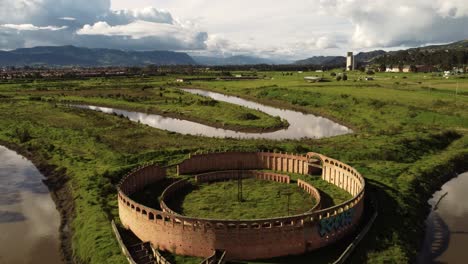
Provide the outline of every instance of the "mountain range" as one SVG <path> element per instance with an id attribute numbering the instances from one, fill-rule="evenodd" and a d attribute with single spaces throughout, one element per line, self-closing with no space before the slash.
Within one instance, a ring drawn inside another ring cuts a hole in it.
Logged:
<path id="1" fill-rule="evenodd" d="M 238 55 L 237 56 L 223 57 L 198 56 L 191 56 L 198 64 L 203 65 L 211 66 L 232 65 L 244 65 L 273 64 L 277 64 L 278 62 L 271 60 L 252 56 Z"/>
<path id="2" fill-rule="evenodd" d="M 300 60 L 293 63 L 300 65 L 312 65 L 329 66 L 344 67 L 346 64 L 346 56 L 316 56 L 304 60 Z M 378 57 L 382 56 L 386 54 L 386 52 L 382 50 L 375 50 L 377 51 L 365 52 L 361 52 L 354 56 L 357 63 L 369 63 L 374 59 Z"/>
<path id="3" fill-rule="evenodd" d="M 468 64 L 468 39 L 456 42 L 442 45 L 434 45 L 404 50 L 394 51 L 388 52 L 382 56 L 376 57 L 371 61 L 376 64 L 397 65 L 441 65 L 447 68 L 455 66 L 460 66 Z"/>
<path id="4" fill-rule="evenodd" d="M 468 40 L 463 40 L 457 42 L 440 45 L 435 45 L 396 51 L 391 51 L 387 52 L 382 50 L 378 50 L 367 52 L 361 52 L 354 56 L 357 64 L 390 64 L 394 65 L 405 64 L 411 64 L 416 65 L 420 64 L 429 65 L 457 65 L 468 64 Z M 342 56 L 317 56 L 294 62 L 294 64 L 301 65 L 317 65 L 331 67 L 344 67 L 346 64 L 346 57 Z"/>
<path id="5" fill-rule="evenodd" d="M 184 53 L 168 51 L 126 51 L 110 49 L 94 49 L 71 46 L 56 46 L 52 47 L 43 47 L 25 48 L 8 51 L 0 51 L 0 66 L 42 66 L 81 66 L 85 67 L 102 66 L 140 66 L 152 64 L 157 65 L 193 65 L 197 64 L 188 54 Z"/>
<path id="6" fill-rule="evenodd" d="M 227 57 L 190 56 L 186 53 L 169 51 L 128 51 L 109 49 L 95 49 L 70 46 L 52 46 L 48 47 L 23 48 L 10 51 L 0 51 L 0 66 L 54 66 L 58 67 L 69 66 L 95 67 L 106 66 L 133 66 L 156 65 L 205 65 L 209 66 L 230 65 L 280 64 L 290 64 L 289 62 L 242 55 Z M 443 45 L 435 45 L 388 52 L 381 50 L 358 53 L 355 58 L 357 64 L 390 64 L 395 65 L 402 64 L 449 65 L 457 65 L 468 64 L 468 39 Z M 309 65 L 331 67 L 344 67 L 347 59 L 343 56 L 316 56 L 303 60 L 299 60 L 291 64 L 295 65 Z"/>

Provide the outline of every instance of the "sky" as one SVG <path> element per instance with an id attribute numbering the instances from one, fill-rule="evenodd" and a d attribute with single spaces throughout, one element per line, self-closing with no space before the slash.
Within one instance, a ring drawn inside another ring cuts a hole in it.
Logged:
<path id="1" fill-rule="evenodd" d="M 365 51 L 379 49 L 392 50 L 438 43 L 446 43 L 468 38 L 468 0 L 252 0 L 238 0 L 234 1 L 216 0 L 60 0 L 0 0 L 0 49 L 7 50 L 26 47 L 57 45 L 72 45 L 94 48 L 108 48 L 138 50 L 170 50 L 187 52 L 192 55 L 219 56 L 250 55 L 279 60 L 294 60 L 323 55 L 344 55 L 346 51 Z"/>

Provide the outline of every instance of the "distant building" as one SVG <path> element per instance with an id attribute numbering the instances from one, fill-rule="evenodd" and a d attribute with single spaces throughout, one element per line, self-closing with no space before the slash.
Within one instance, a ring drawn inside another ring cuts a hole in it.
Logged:
<path id="1" fill-rule="evenodd" d="M 406 65 L 402 67 L 401 70 L 402 72 L 407 73 L 411 72 L 411 66 L 407 65 Z"/>
<path id="2" fill-rule="evenodd" d="M 432 72 L 434 71 L 434 67 L 429 65 L 416 65 L 415 68 L 416 72 L 420 72 L 425 73 Z"/>
<path id="3" fill-rule="evenodd" d="M 347 54 L 346 65 L 346 69 L 347 71 L 351 71 L 355 70 L 355 59 L 353 53 L 354 52 L 348 52 Z"/>
<path id="4" fill-rule="evenodd" d="M 463 74 L 465 71 L 463 67 L 453 67 L 453 73 L 458 74 Z"/>
<path id="5" fill-rule="evenodd" d="M 396 73 L 401 72 L 401 68 L 400 67 L 388 66 L 387 65 L 386 72 L 391 72 Z"/>

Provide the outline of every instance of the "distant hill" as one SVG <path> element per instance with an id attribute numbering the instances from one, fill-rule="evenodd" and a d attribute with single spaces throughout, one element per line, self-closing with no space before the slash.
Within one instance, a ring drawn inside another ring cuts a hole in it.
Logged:
<path id="1" fill-rule="evenodd" d="M 9 51 L 0 51 L 0 66 L 37 66 L 41 65 L 48 66 L 82 66 L 86 67 L 103 66 L 140 66 L 152 64 L 157 65 L 195 65 L 196 63 L 190 56 L 185 53 L 166 51 L 127 51 L 108 49 L 97 49 L 83 48 L 72 46 L 52 46 L 50 47 L 44 47 L 26 48 Z"/>
<path id="2" fill-rule="evenodd" d="M 338 66 L 336 67 L 344 66 L 346 63 L 346 58 L 343 56 L 315 56 L 310 58 L 294 62 L 294 64 L 301 65 L 312 65 L 331 66 Z"/>
<path id="3" fill-rule="evenodd" d="M 455 49 L 464 50 L 468 49 L 468 40 L 462 40 L 460 41 L 447 44 L 439 45 L 432 45 L 418 48 L 410 49 L 411 50 L 417 50 L 415 49 L 430 51 L 442 50 L 451 49 Z"/>
<path id="4" fill-rule="evenodd" d="M 468 64 L 468 40 L 464 40 L 448 44 L 440 45 L 434 45 L 404 50 L 387 52 L 385 55 L 374 59 L 372 63 L 376 64 L 395 65 L 440 65 L 445 68 L 449 68 L 453 66 L 459 66 Z"/>
<path id="5" fill-rule="evenodd" d="M 317 65 L 331 67 L 345 67 L 346 63 L 346 57 L 342 56 L 316 56 L 304 60 L 300 60 L 295 62 L 295 64 L 300 65 Z M 377 51 L 365 52 L 361 52 L 354 56 L 357 63 L 366 63 L 371 61 L 376 58 L 386 54 L 386 52 L 382 50 L 375 50 Z"/>
<path id="6" fill-rule="evenodd" d="M 386 52 L 382 50 L 377 50 L 373 51 L 367 52 L 362 52 L 358 53 L 355 57 L 357 63 L 367 63 L 386 54 Z"/>
<path id="7" fill-rule="evenodd" d="M 220 57 L 200 56 L 192 56 L 192 57 L 198 64 L 210 66 L 233 65 L 245 65 L 268 64 L 275 64 L 275 62 L 271 60 L 266 59 L 257 57 L 241 55 L 237 55 L 237 56 L 226 57 L 224 58 Z"/>
<path id="8" fill-rule="evenodd" d="M 361 52 L 355 55 L 356 62 L 361 65 L 366 64 L 405 65 L 442 65 L 447 67 L 468 64 L 468 39 L 456 42 L 442 45 L 434 45 L 403 50 L 386 52 L 382 50 L 371 51 L 369 52 Z M 344 56 L 316 56 L 303 60 L 296 61 L 295 64 L 302 65 L 314 65 L 330 67 L 345 67 L 346 59 Z"/>

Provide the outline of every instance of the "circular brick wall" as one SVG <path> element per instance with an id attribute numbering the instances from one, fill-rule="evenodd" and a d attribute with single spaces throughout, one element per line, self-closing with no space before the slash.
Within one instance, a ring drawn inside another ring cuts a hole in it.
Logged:
<path id="1" fill-rule="evenodd" d="M 126 176 L 120 183 L 118 193 L 119 214 L 122 224 L 133 231 L 141 240 L 151 242 L 154 246 L 177 254 L 204 257 L 210 256 L 215 249 L 227 250 L 227 259 L 257 259 L 299 254 L 326 246 L 342 238 L 351 232 L 358 223 L 363 212 L 364 179 L 355 169 L 341 162 L 316 153 L 310 153 L 305 156 L 300 155 L 262 152 L 254 153 L 214 153 L 195 155 L 178 165 L 179 174 L 199 175 L 199 180 L 208 175 L 202 173 L 242 169 L 246 170 L 265 169 L 303 174 L 320 171 L 322 179 L 350 193 L 354 198 L 339 205 L 294 216 L 266 219 L 241 221 L 192 218 L 179 215 L 166 208 L 166 212 L 150 208 L 137 203 L 128 197 L 146 186 L 164 179 L 166 175 L 165 169 L 152 165 L 138 169 Z M 316 189 L 302 180 L 297 182 L 299 186 L 312 194 Z"/>

